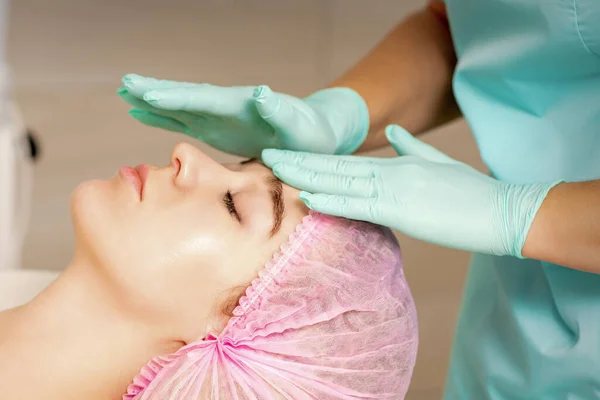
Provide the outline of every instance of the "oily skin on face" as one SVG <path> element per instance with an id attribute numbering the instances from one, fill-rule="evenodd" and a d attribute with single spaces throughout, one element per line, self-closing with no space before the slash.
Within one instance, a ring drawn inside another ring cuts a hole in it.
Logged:
<path id="1" fill-rule="evenodd" d="M 73 192 L 72 205 L 76 247 L 72 262 L 53 284 L 27 305 L 0 314 L 0 398 L 89 399 L 118 399 L 141 368 L 152 357 L 173 352 L 183 345 L 201 339 L 208 333 L 219 334 L 229 318 L 219 314 L 219 303 L 229 300 L 232 289 L 247 286 L 308 212 L 294 189 L 276 181 L 269 169 L 258 162 L 224 165 L 215 162 L 191 145 L 181 144 L 175 147 L 168 167 L 141 166 L 144 181 L 140 188 L 135 179 L 135 172 L 125 169 L 111 179 L 84 182 Z"/>

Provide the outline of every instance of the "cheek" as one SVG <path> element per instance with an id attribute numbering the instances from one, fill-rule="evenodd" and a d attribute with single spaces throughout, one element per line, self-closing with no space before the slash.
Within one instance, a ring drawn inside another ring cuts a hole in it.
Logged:
<path id="1" fill-rule="evenodd" d="M 180 286 L 190 282 L 197 288 L 198 282 L 214 282 L 219 280 L 219 273 L 233 249 L 236 242 L 242 239 L 239 231 L 233 223 L 227 219 L 228 215 L 221 216 L 213 210 L 200 210 L 198 206 L 192 207 L 174 207 L 159 217 L 154 223 L 145 230 L 146 241 L 153 241 L 152 236 L 160 237 L 160 242 L 156 242 L 156 237 L 153 238 L 157 246 L 152 251 L 151 262 L 158 271 L 162 271 L 168 275 L 167 279 L 172 282 L 173 286 Z"/>
<path id="2" fill-rule="evenodd" d="M 198 204 L 179 204 L 156 208 L 146 207 L 128 219 L 123 230 L 114 236 L 117 241 L 123 241 L 120 246 L 115 242 L 113 246 L 117 254 L 112 258 L 119 261 L 111 266 L 120 287 L 125 290 L 129 298 L 135 298 L 135 307 L 139 310 L 151 310 L 164 321 L 166 317 L 174 326 L 181 326 L 189 318 L 192 327 L 196 328 L 194 321 L 201 322 L 214 305 L 214 301 L 222 291 L 229 288 L 221 273 L 231 261 L 229 257 L 236 242 L 241 240 L 240 234 L 226 214 L 221 215 L 214 209 L 201 208 Z"/>

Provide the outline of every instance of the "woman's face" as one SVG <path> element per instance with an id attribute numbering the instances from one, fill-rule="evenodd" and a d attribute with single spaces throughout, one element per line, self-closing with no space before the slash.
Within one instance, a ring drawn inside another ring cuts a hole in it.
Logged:
<path id="1" fill-rule="evenodd" d="M 173 151 L 170 165 L 162 168 L 145 165 L 134 169 L 124 168 L 112 179 L 83 182 L 72 195 L 72 209 L 76 239 L 75 259 L 82 259 L 97 267 L 100 281 L 106 283 L 111 296 L 116 296 L 119 306 L 136 317 L 174 329 L 172 333 L 187 341 L 195 340 L 220 324 L 218 316 L 219 303 L 229 299 L 234 288 L 246 287 L 308 212 L 294 189 L 279 182 L 267 167 L 255 161 L 238 164 L 220 165 L 191 145 L 178 144 Z"/>

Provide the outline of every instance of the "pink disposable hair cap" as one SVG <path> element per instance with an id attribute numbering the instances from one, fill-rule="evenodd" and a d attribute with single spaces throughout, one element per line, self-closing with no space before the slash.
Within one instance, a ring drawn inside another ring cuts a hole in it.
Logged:
<path id="1" fill-rule="evenodd" d="M 403 272 L 399 245 L 390 229 L 368 223 L 333 217 L 311 212 L 247 289 L 228 324 L 220 335 L 212 335 L 183 347 L 173 354 L 154 358 L 142 370 L 129 387 L 124 400 L 207 399 L 230 400 L 276 400 L 403 399 L 408 389 L 417 353 L 418 331 L 415 306 Z"/>

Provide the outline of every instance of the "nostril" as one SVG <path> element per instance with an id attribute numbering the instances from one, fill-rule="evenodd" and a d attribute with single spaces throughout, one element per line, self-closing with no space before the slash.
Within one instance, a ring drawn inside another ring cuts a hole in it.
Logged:
<path id="1" fill-rule="evenodd" d="M 174 158 L 174 161 L 173 161 L 175 169 L 175 176 L 178 176 L 181 169 L 181 160 L 180 162 L 179 158 Z"/>

